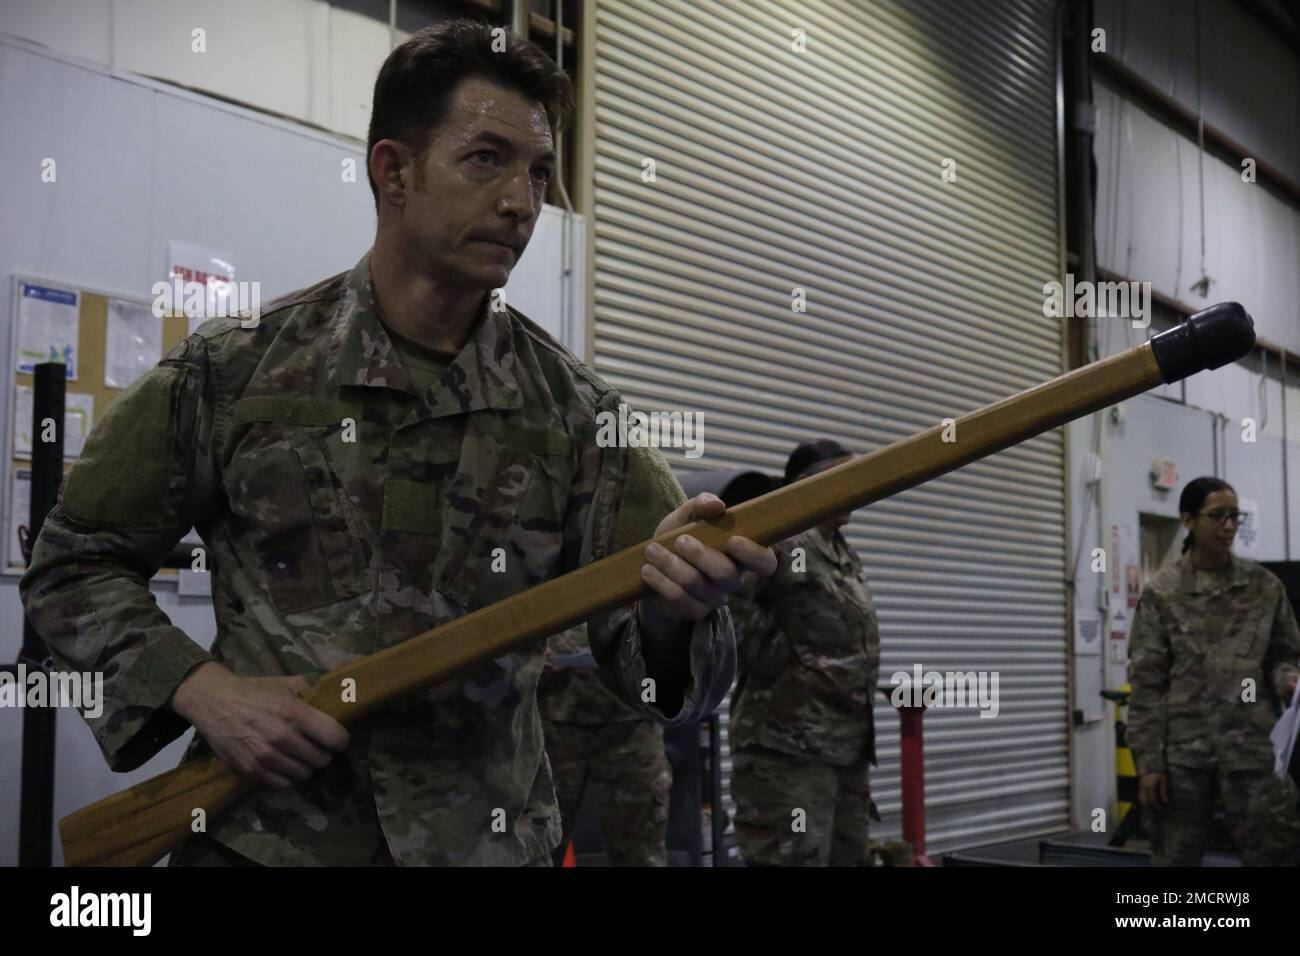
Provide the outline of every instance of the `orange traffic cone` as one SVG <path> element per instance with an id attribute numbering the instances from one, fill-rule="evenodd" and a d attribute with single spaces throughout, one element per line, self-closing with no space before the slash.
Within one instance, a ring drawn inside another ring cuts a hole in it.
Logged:
<path id="1" fill-rule="evenodd" d="M 576 860 L 573 841 L 571 839 L 567 846 L 562 865 L 562 867 L 576 867 Z"/>

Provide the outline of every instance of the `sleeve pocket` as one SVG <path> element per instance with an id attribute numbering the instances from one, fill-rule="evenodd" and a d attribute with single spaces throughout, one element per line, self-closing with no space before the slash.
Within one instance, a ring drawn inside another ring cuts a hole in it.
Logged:
<path id="1" fill-rule="evenodd" d="M 87 440 L 82 455 L 69 474 L 59 496 L 64 511 L 71 519 L 90 527 L 114 526 L 122 530 L 156 530 L 172 528 L 179 520 L 185 486 L 193 470 L 192 451 L 199 386 L 197 370 L 187 365 L 161 365 L 136 381 L 109 406 Z"/>

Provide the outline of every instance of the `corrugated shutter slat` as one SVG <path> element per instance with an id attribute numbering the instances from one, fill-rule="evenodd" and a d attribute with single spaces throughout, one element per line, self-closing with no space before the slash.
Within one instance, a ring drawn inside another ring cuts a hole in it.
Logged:
<path id="1" fill-rule="evenodd" d="M 1042 317 L 1042 285 L 1060 273 L 1055 127 L 1056 71 L 1051 2 L 1023 0 L 987 5 L 948 0 L 691 2 L 687 0 L 598 0 L 596 17 L 595 366 L 635 407 L 703 413 L 705 455 L 695 462 L 669 452 L 674 467 L 782 471 L 788 451 L 801 439 L 827 434 L 864 453 L 1061 373 L 1061 325 Z M 926 670 L 998 671 L 1001 713 L 991 720 L 973 711 L 932 711 L 925 720 L 928 834 L 931 853 L 1066 827 L 1069 795 L 1063 441 L 1058 430 L 858 513 L 847 534 L 864 558 L 879 610 L 883 640 L 882 681 L 920 661 Z M 876 709 L 880 766 L 872 775 L 872 791 L 886 820 L 872 834 L 886 838 L 899 832 L 898 718 L 882 695 Z M 806 30 L 806 52 L 790 50 L 794 28 Z M 943 181 L 941 162 L 957 162 L 957 182 Z M 806 294 L 807 312 L 790 309 L 796 287 Z M 645 159 L 655 161 L 655 182 L 641 180 Z"/>

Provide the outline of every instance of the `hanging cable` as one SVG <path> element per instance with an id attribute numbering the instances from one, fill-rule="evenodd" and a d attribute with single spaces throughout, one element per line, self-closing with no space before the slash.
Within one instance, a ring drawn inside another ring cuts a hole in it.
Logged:
<path id="1" fill-rule="evenodd" d="M 555 146 L 557 190 L 563 203 L 564 210 L 562 214 L 560 327 L 562 338 L 567 339 L 566 344 L 577 346 L 574 335 L 573 255 L 573 244 L 574 209 L 565 185 L 564 150 L 564 134 L 557 135 Z M 565 0 L 556 0 L 555 10 L 556 66 L 563 73 L 564 63 L 563 45 L 564 27 L 563 9 Z M 585 353 L 586 347 L 585 340 L 580 347 Z"/>
<path id="2" fill-rule="evenodd" d="M 1258 390 L 1261 413 L 1257 431 L 1257 435 L 1261 438 L 1268 420 L 1268 405 L 1266 388 L 1268 373 L 1268 354 L 1267 350 L 1261 350 L 1262 366 Z"/>
<path id="3" fill-rule="evenodd" d="M 1206 211 L 1204 191 L 1204 167 L 1205 153 L 1204 144 L 1202 55 L 1201 46 L 1201 0 L 1197 0 L 1195 7 L 1195 41 L 1196 45 L 1195 58 L 1197 109 L 1197 130 L 1200 219 L 1200 278 L 1191 286 L 1191 290 L 1196 292 L 1203 298 L 1207 297 L 1209 288 L 1212 283 L 1206 269 Z"/>
<path id="4" fill-rule="evenodd" d="M 574 210 L 564 182 L 563 169 L 563 136 L 559 136 L 555 145 L 557 188 L 565 208 L 571 214 Z M 564 0 L 556 0 L 556 15 L 555 24 L 556 46 L 556 65 L 562 72 L 564 67 L 563 44 L 563 12 Z"/>

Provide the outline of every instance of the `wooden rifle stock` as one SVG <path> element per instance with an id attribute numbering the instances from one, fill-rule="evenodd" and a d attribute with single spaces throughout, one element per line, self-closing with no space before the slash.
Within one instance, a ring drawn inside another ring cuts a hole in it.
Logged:
<path id="1" fill-rule="evenodd" d="M 730 536 L 740 535 L 768 545 L 820 524 L 830 517 L 878 501 L 1165 382 L 1175 381 L 1204 368 L 1216 368 L 1246 355 L 1254 345 L 1253 323 L 1239 304 L 1225 303 L 1204 311 L 1136 348 L 1078 369 L 956 419 L 954 441 L 944 441 L 942 424 L 729 510 L 723 517 L 693 524 L 654 539 L 667 548 L 685 532 L 721 551 Z M 479 662 L 494 659 L 613 608 L 633 602 L 646 591 L 641 578 L 645 542 L 326 673 L 303 699 L 347 725 L 426 685 L 446 679 Z M 214 756 L 198 759 L 71 814 L 59 823 L 67 865 L 151 865 L 190 836 L 194 809 L 203 808 L 209 822 L 252 787 Z M 344 703 L 343 680 L 354 680 L 356 703 Z"/>

